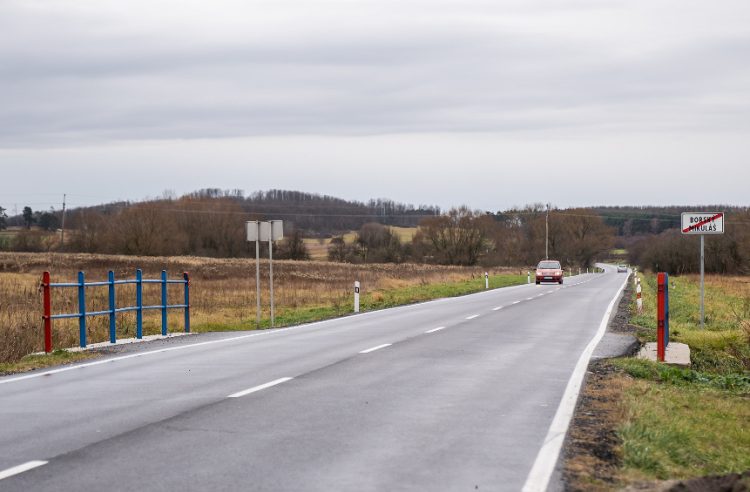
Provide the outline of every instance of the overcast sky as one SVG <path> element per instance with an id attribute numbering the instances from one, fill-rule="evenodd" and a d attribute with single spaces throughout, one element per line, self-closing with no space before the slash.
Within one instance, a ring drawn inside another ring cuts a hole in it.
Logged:
<path id="1" fill-rule="evenodd" d="M 362 200 L 383 197 L 414 204 L 461 205 L 492 211 L 535 202 L 551 202 L 560 207 L 584 205 L 715 204 L 750 205 L 750 3 L 746 0 L 568 0 L 385 0 L 363 1 L 271 0 L 128 0 L 0 0 L 0 207 L 58 208 L 64 192 L 73 206 L 156 196 L 169 189 L 179 194 L 207 187 L 253 190 L 294 189 Z"/>

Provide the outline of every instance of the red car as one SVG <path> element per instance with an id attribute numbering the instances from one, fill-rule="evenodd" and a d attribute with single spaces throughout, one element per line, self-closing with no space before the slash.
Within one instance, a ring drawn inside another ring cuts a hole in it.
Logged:
<path id="1" fill-rule="evenodd" d="M 536 284 L 540 284 L 542 282 L 556 282 L 563 285 L 563 271 L 560 262 L 555 260 L 541 260 L 538 265 L 535 273 L 536 279 Z"/>

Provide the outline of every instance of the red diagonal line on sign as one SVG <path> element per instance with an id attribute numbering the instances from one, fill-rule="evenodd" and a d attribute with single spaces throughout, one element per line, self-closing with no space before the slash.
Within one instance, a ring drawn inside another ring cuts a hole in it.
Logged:
<path id="1" fill-rule="evenodd" d="M 711 217 L 700 222 L 690 226 L 687 228 L 683 229 L 682 233 L 685 233 L 698 228 L 721 217 L 722 217 L 723 213 L 719 213 Z"/>

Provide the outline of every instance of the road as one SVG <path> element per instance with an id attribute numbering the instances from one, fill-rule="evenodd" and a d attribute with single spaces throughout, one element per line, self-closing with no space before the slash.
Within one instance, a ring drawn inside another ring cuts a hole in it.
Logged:
<path id="1" fill-rule="evenodd" d="M 523 285 L 284 329 L 228 334 L 206 341 L 187 341 L 164 349 L 139 352 L 50 371 L 0 378 L 0 491 L 189 490 L 358 490 L 539 490 L 547 487 L 558 453 L 586 360 L 626 277 L 611 271 L 567 278 L 564 285 Z M 559 485 L 553 476 L 550 489 Z"/>

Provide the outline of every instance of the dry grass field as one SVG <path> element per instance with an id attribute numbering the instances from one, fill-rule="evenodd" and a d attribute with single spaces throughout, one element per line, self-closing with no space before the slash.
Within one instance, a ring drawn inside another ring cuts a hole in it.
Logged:
<path id="1" fill-rule="evenodd" d="M 27 354 L 43 349 L 41 276 L 43 271 L 50 270 L 53 282 L 74 282 L 78 271 L 85 271 L 87 281 L 106 281 L 108 269 L 114 270 L 117 279 L 134 278 L 136 268 L 144 269 L 144 278 L 157 278 L 164 268 L 171 278 L 180 278 L 183 271 L 191 272 L 192 329 L 196 331 L 256 328 L 255 265 L 251 259 L 221 259 L 190 257 L 141 257 L 102 255 L 46 253 L 0 253 L 0 362 L 14 361 Z M 483 280 L 481 268 L 415 265 L 411 264 L 358 265 L 315 262 L 274 261 L 274 285 L 276 304 L 277 326 L 344 314 L 351 310 L 353 281 L 358 280 L 362 283 L 363 309 L 374 308 L 443 295 L 434 291 L 425 294 L 425 287 L 440 285 L 467 285 L 475 291 Z M 53 341 L 55 348 L 76 346 L 78 342 L 78 322 L 73 320 L 54 320 Z M 78 312 L 76 289 L 53 288 L 52 314 Z M 89 318 L 88 343 L 108 341 L 108 320 L 106 316 Z M 87 311 L 107 310 L 107 287 L 88 287 L 87 294 Z M 118 314 L 117 338 L 133 337 L 135 333 L 135 314 Z M 134 285 L 117 286 L 117 306 L 135 305 Z M 263 262 L 261 267 L 264 328 L 268 320 L 268 264 Z M 160 331 L 160 315 L 157 310 L 144 313 L 144 335 Z M 160 304 L 160 286 L 144 285 L 144 304 Z M 506 283 L 519 282 L 521 277 L 509 270 L 491 270 L 493 278 Z M 170 331 L 183 330 L 182 311 L 172 311 L 169 317 Z M 169 303 L 181 303 L 182 285 L 169 285 Z M 445 291 L 450 296 L 464 291 Z M 395 292 L 406 293 L 396 297 Z"/>
<path id="2" fill-rule="evenodd" d="M 331 242 L 331 238 L 305 238 L 303 241 L 309 252 L 312 260 L 319 261 L 325 261 L 328 257 L 328 248 Z M 401 227 L 391 226 L 390 228 L 396 235 L 402 243 L 410 243 L 419 229 L 415 227 Z M 357 234 L 355 230 L 343 235 L 345 243 L 350 244 L 355 241 Z"/>

